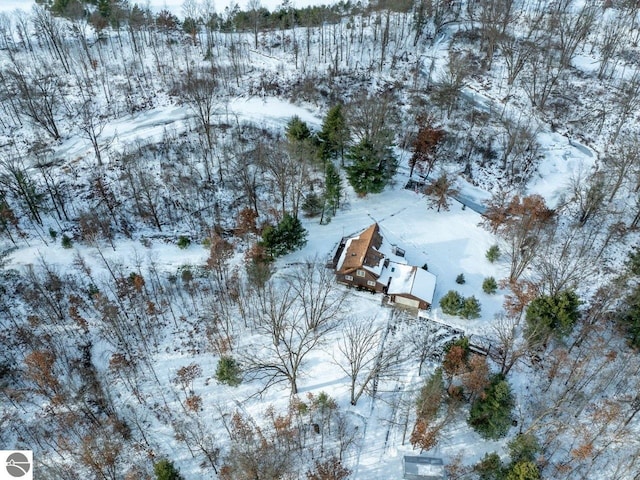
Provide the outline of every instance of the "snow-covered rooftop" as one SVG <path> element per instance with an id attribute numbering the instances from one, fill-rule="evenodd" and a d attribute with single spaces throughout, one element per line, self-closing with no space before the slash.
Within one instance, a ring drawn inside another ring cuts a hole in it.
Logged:
<path id="1" fill-rule="evenodd" d="M 417 267 L 393 262 L 389 262 L 388 267 L 384 271 L 379 280 L 382 283 L 387 283 L 391 280 L 388 287 L 388 294 L 393 295 L 404 294 L 411 295 L 432 304 L 436 285 L 436 275 Z"/>

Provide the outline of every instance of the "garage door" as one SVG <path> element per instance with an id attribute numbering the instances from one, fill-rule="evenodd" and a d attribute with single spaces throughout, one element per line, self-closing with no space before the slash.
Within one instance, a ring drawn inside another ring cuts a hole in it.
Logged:
<path id="1" fill-rule="evenodd" d="M 411 299 L 404 297 L 399 296 L 395 296 L 395 303 L 399 304 L 400 305 L 408 306 L 414 308 L 419 308 L 419 301 L 417 300 Z"/>

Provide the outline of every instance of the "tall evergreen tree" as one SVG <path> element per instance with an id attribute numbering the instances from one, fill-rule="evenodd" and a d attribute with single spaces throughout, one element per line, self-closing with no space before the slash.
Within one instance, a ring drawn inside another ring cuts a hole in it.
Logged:
<path id="1" fill-rule="evenodd" d="M 527 308 L 526 319 L 527 327 L 526 325 L 527 337 L 535 341 L 545 341 L 551 334 L 562 337 L 570 333 L 579 316 L 579 310 L 580 300 L 577 294 L 571 290 L 566 290 L 554 295 L 543 295 L 533 300 Z"/>
<path id="2" fill-rule="evenodd" d="M 372 142 L 367 139 L 364 139 L 350 149 L 346 157 L 350 164 L 345 168 L 347 172 L 347 177 L 354 190 L 360 195 L 365 195 L 369 193 L 380 193 L 390 181 L 395 173 L 397 166 L 397 162 L 390 147 L 386 146 L 376 148 Z"/>
<path id="3" fill-rule="evenodd" d="M 617 314 L 617 318 L 626 330 L 629 343 L 633 348 L 640 348 L 640 285 L 636 285 L 626 297 L 619 308 Z"/>
<path id="4" fill-rule="evenodd" d="M 507 433 L 511 425 L 511 412 L 514 405 L 514 401 L 510 386 L 502 375 L 498 374 L 493 376 L 491 383 L 485 391 L 483 396 L 479 396 L 472 405 L 468 421 L 469 425 L 480 434 L 483 438 L 496 440 L 504 437 Z"/>
<path id="5" fill-rule="evenodd" d="M 327 207 L 331 210 L 332 216 L 336 214 L 337 209 L 340 205 L 340 199 L 342 192 L 342 184 L 340 176 L 333 163 L 328 161 L 325 170 L 325 198 Z"/>
<path id="6" fill-rule="evenodd" d="M 322 142 L 323 156 L 326 159 L 340 155 L 342 165 L 344 162 L 344 152 L 350 138 L 350 132 L 344 114 L 342 104 L 337 104 L 329 110 L 323 122 L 321 131 L 318 136 Z"/>
<path id="7" fill-rule="evenodd" d="M 270 258 L 276 258 L 301 248 L 306 244 L 306 240 L 307 232 L 302 225 L 299 219 L 286 213 L 283 218 L 276 227 L 270 226 L 263 231 L 261 245 L 265 249 Z"/>

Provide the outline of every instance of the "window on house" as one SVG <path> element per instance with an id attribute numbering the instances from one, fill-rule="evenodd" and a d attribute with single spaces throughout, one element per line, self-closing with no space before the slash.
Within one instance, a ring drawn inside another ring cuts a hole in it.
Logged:
<path id="1" fill-rule="evenodd" d="M 364 270 L 357 270 L 356 272 L 357 276 L 362 277 L 366 276 L 365 275 L 365 274 Z"/>
<path id="2" fill-rule="evenodd" d="M 376 286 L 376 282 L 374 281 L 369 280 L 368 282 L 367 280 L 367 285 L 370 286 L 374 287 Z"/>
<path id="3" fill-rule="evenodd" d="M 349 275 L 345 275 L 345 280 L 349 281 L 353 281 L 353 276 Z"/>

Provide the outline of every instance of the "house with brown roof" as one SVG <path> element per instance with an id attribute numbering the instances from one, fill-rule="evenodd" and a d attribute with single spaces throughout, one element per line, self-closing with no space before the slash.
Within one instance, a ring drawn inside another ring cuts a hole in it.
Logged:
<path id="1" fill-rule="evenodd" d="M 331 264 L 336 272 L 336 278 L 339 283 L 377 293 L 383 293 L 389 295 L 389 299 L 392 303 L 420 309 L 426 309 L 432 304 L 436 281 L 436 276 L 421 268 L 408 265 L 404 257 L 404 251 L 396 246 L 385 243 L 377 223 L 374 223 L 362 232 L 351 237 L 343 238 Z"/>
<path id="2" fill-rule="evenodd" d="M 377 223 L 372 225 L 356 236 L 345 239 L 341 242 L 342 250 L 336 265 L 336 276 L 337 282 L 378 293 L 383 291 L 385 285 L 378 281 L 384 264 L 385 257 L 380 251 L 382 240 Z"/>

